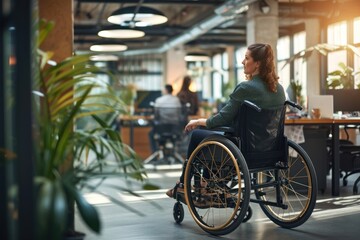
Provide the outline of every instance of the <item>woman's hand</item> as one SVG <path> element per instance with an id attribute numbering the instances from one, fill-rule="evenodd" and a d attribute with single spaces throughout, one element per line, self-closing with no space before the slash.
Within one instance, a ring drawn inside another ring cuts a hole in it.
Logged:
<path id="1" fill-rule="evenodd" d="M 190 120 L 188 124 L 185 127 L 185 132 L 188 132 L 200 126 L 206 126 L 206 119 L 204 118 L 199 118 L 201 119 L 194 120 Z"/>

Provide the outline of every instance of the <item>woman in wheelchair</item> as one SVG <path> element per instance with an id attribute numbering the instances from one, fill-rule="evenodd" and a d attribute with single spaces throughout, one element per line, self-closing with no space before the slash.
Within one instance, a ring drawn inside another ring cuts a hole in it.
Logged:
<path id="1" fill-rule="evenodd" d="M 221 126 L 226 126 L 233 127 L 235 119 L 242 103 L 246 100 L 256 104 L 258 107 L 266 109 L 278 108 L 284 105 L 285 99 L 285 95 L 283 87 L 279 84 L 278 79 L 279 79 L 275 71 L 274 52 L 269 44 L 256 43 L 248 46 L 245 56 L 242 62 L 244 68 L 244 72 L 246 80 L 237 85 L 225 106 L 216 114 L 207 119 L 203 118 L 192 120 L 185 126 L 185 131 L 188 132 L 192 131 L 187 153 L 187 160 L 203 139 L 204 139 L 214 133 L 214 131 L 206 130 Z M 173 189 L 171 189 L 166 192 L 167 196 L 175 199 L 176 191 L 183 192 L 184 174 L 186 163 L 185 161 L 183 168 L 182 174 L 179 180 Z M 200 127 L 202 129 L 196 129 Z"/>

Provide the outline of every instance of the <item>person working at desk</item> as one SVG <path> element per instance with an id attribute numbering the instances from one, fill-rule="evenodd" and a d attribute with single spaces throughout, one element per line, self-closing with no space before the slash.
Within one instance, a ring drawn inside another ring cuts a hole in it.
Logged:
<path id="1" fill-rule="evenodd" d="M 186 132 L 192 131 L 187 153 L 187 159 L 189 159 L 190 155 L 204 138 L 216 132 L 204 129 L 195 129 L 201 126 L 210 129 L 219 126 L 233 126 L 233 122 L 242 103 L 246 100 L 251 101 L 261 108 L 269 109 L 283 106 L 285 99 L 285 93 L 283 88 L 279 83 L 277 74 L 276 76 L 273 50 L 269 44 L 263 44 L 253 44 L 248 47 L 243 61 L 244 71 L 247 81 L 244 81 L 237 85 L 226 105 L 217 114 L 212 116 L 207 119 L 203 118 L 192 120 L 184 127 Z M 184 162 L 182 175 L 174 188 L 167 191 L 166 195 L 172 198 L 176 195 L 176 191 L 183 191 L 183 176 L 187 161 Z"/>
<path id="2" fill-rule="evenodd" d="M 189 88 L 191 84 L 192 78 L 191 80 L 190 76 L 185 76 L 183 79 L 182 87 L 177 95 L 183 105 L 190 104 L 188 114 L 191 115 L 196 115 L 198 111 L 199 108 L 198 97 L 196 93 L 191 91 Z"/>
<path id="3" fill-rule="evenodd" d="M 154 103 L 154 107 L 155 111 L 159 109 L 159 113 L 160 117 L 164 123 L 172 123 L 178 121 L 179 117 L 177 113 L 178 109 L 180 109 L 182 105 L 178 97 L 172 95 L 173 91 L 173 89 L 172 85 L 168 84 L 166 84 L 163 91 L 163 95 L 162 96 L 157 98 Z M 157 149 L 157 145 L 155 140 L 154 139 L 154 131 L 153 129 L 149 132 L 149 136 L 152 153 L 153 151 L 154 153 Z"/>

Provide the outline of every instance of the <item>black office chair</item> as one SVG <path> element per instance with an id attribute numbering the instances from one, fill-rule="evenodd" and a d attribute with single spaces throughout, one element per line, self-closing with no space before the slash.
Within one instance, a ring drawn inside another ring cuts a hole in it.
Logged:
<path id="1" fill-rule="evenodd" d="M 346 135 L 346 139 L 340 139 L 340 145 L 339 149 L 340 157 L 340 170 L 343 183 L 343 186 L 347 186 L 348 182 L 348 177 L 352 175 L 360 172 L 360 145 L 356 145 L 351 141 L 349 139 L 348 129 L 353 128 L 357 128 L 360 126 L 345 126 L 344 131 Z M 360 181 L 360 175 L 355 181 L 353 187 L 353 193 L 356 194 L 358 193 L 358 187 L 357 185 Z M 330 159 L 329 164 L 331 168 L 331 159 L 332 155 L 331 144 L 328 144 L 329 154 Z"/>
<path id="2" fill-rule="evenodd" d="M 172 164 L 178 162 L 182 164 L 184 160 L 182 156 L 179 152 L 179 145 L 182 141 L 183 137 L 183 129 L 187 122 L 187 112 L 185 107 L 154 107 L 154 116 L 152 134 L 157 147 L 156 151 L 149 156 L 144 162 L 146 164 L 153 161 L 157 164 Z"/>

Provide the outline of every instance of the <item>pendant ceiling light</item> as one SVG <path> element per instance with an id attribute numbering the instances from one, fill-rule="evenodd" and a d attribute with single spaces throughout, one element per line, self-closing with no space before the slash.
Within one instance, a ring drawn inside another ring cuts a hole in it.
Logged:
<path id="1" fill-rule="evenodd" d="M 184 58 L 185 61 L 190 62 L 205 61 L 209 61 L 210 59 L 208 55 L 201 53 L 188 53 Z"/>
<path id="2" fill-rule="evenodd" d="M 167 22 L 167 18 L 164 14 L 157 10 L 152 8 L 141 6 L 140 7 L 134 6 L 128 6 L 130 7 L 121 8 L 113 12 L 110 17 L 107 18 L 110 23 L 117 24 L 124 26 L 139 27 L 143 27 L 161 24 Z"/>
<path id="3" fill-rule="evenodd" d="M 95 44 L 90 47 L 91 52 L 92 51 L 99 52 L 116 52 L 123 51 L 127 50 L 127 46 L 123 44 Z"/>
<path id="4" fill-rule="evenodd" d="M 121 38 L 125 39 L 130 38 L 139 38 L 144 36 L 146 34 L 142 31 L 137 29 L 125 28 L 116 27 L 112 27 L 112 28 L 102 30 L 98 32 L 98 36 L 106 38 Z"/>
<path id="5" fill-rule="evenodd" d="M 108 55 L 102 54 L 100 55 L 95 55 L 90 57 L 90 60 L 93 61 L 99 61 L 97 62 L 106 61 L 118 61 L 119 59 L 119 57 L 115 55 Z"/>

